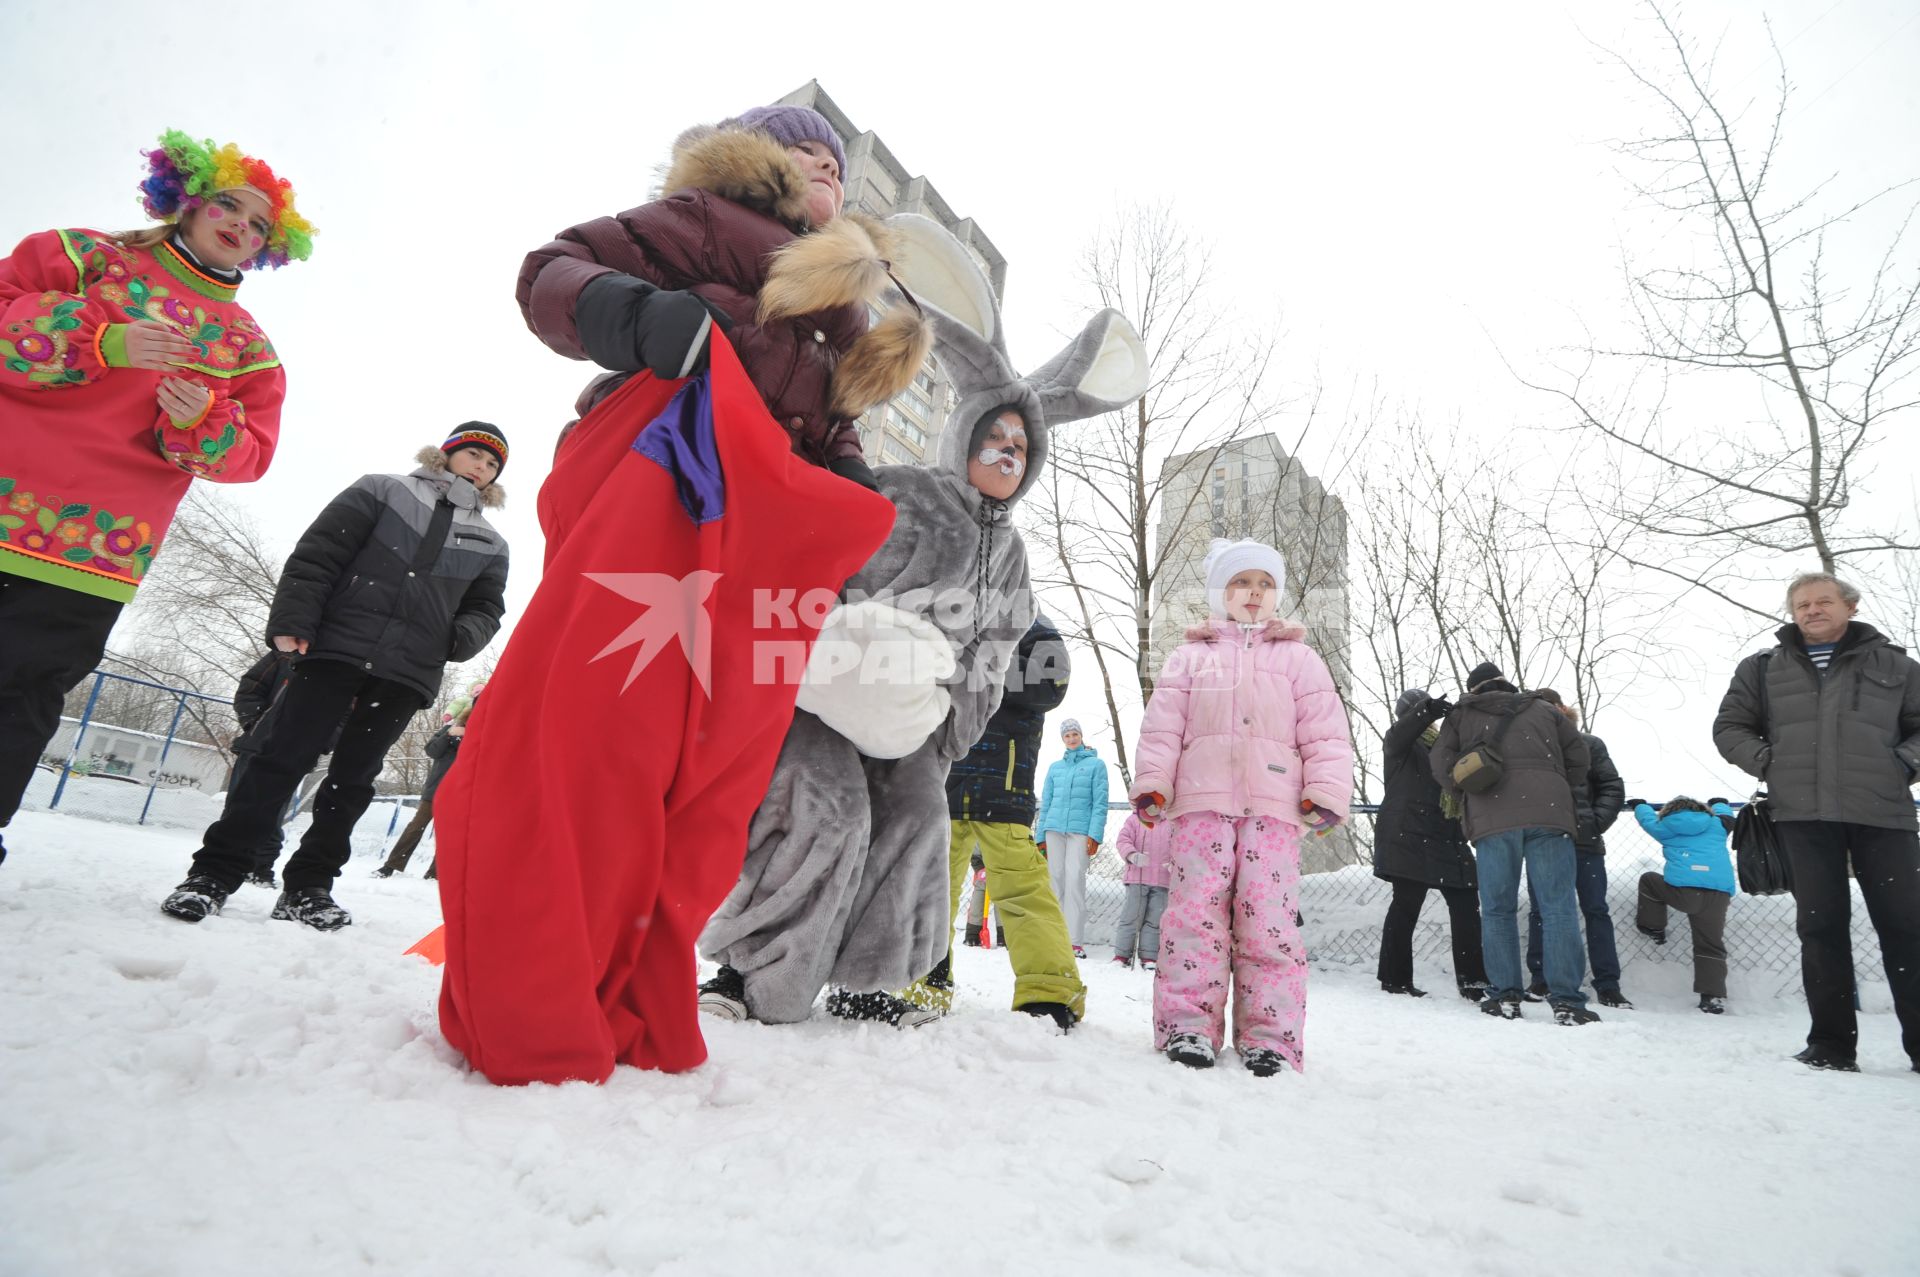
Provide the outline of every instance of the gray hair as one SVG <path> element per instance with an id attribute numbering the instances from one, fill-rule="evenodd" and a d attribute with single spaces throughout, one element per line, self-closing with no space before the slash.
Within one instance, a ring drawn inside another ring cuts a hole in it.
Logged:
<path id="1" fill-rule="evenodd" d="M 1798 590 L 1811 585 L 1826 584 L 1833 586 L 1847 605 L 1857 608 L 1863 596 L 1858 588 L 1830 573 L 1824 572 L 1807 572 L 1797 576 L 1790 582 L 1786 594 L 1787 614 L 1792 615 L 1794 597 Z"/>

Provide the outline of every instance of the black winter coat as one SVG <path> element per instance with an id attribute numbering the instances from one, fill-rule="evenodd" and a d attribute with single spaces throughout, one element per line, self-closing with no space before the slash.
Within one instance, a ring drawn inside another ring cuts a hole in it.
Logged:
<path id="1" fill-rule="evenodd" d="M 482 500 L 471 483 L 429 463 L 407 476 L 365 475 L 333 500 L 302 536 L 284 569 L 269 617 L 268 636 L 286 635 L 311 641 L 305 659 L 334 660 L 356 665 L 369 675 L 409 685 L 430 701 L 437 694 L 445 665 L 476 657 L 499 629 L 508 567 L 507 544 L 480 512 Z"/>
<path id="2" fill-rule="evenodd" d="M 1587 786 L 1584 791 L 1576 791 L 1576 850 L 1582 854 L 1604 854 L 1606 849 L 1603 835 L 1616 821 L 1625 804 L 1625 786 L 1604 742 L 1594 734 L 1581 733 L 1590 755 Z"/>
<path id="3" fill-rule="evenodd" d="M 431 800 L 441 782 L 456 760 L 463 737 L 456 737 L 451 734 L 449 726 L 442 726 L 424 745 L 424 753 L 435 760 L 422 787 L 421 798 L 422 802 Z"/>
<path id="4" fill-rule="evenodd" d="M 1069 667 L 1066 648 L 1056 628 L 1042 615 L 1025 631 L 1010 665 L 1003 698 L 979 742 L 950 769 L 947 787 L 951 819 L 1031 826 L 1037 809 L 1034 780 L 1046 715 L 1063 701 L 1068 687 Z"/>
<path id="5" fill-rule="evenodd" d="M 1740 661 L 1713 725 L 1714 742 L 1724 759 L 1765 782 L 1775 821 L 1830 821 L 1906 830 L 1917 828 L 1911 787 L 1920 768 L 1920 666 L 1869 624 L 1851 622 L 1831 657 L 1824 677 L 1807 655 L 1798 627 L 1789 624 L 1775 633 L 1779 646 Z"/>
<path id="6" fill-rule="evenodd" d="M 270 707 L 290 672 L 291 655 L 270 650 L 243 674 L 237 684 L 232 704 L 243 733 L 249 734 Z"/>
<path id="7" fill-rule="evenodd" d="M 1442 789 L 1432 773 L 1428 746 L 1420 739 L 1428 727 L 1446 713 L 1446 701 L 1428 701 L 1395 722 L 1383 738 L 1384 793 L 1374 825 L 1374 876 L 1390 881 L 1404 880 L 1440 888 L 1477 888 L 1473 855 L 1458 820 L 1445 815 L 1441 806 Z"/>
<path id="8" fill-rule="evenodd" d="M 236 755 L 250 754 L 258 752 L 262 722 L 276 703 L 292 672 L 294 658 L 292 654 L 270 651 L 246 671 L 238 682 L 232 703 L 243 732 L 232 741 L 231 748 Z M 344 716 L 334 727 L 321 751 L 322 755 L 331 754 L 337 745 L 345 720 Z"/>

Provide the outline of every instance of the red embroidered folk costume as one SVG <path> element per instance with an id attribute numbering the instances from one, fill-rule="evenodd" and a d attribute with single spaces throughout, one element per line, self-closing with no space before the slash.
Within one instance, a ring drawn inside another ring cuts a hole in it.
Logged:
<path id="1" fill-rule="evenodd" d="M 74 229 L 29 235 L 0 265 L 0 530 L 0 570 L 123 603 L 132 600 L 194 476 L 221 482 L 252 482 L 267 470 L 276 445 L 285 382 L 278 355 L 229 284 L 199 269 L 169 241 L 144 249 L 122 246 L 100 232 Z M 165 324 L 195 345 L 195 359 L 164 373 L 128 367 L 124 341 L 129 323 L 149 320 Z M 166 375 L 190 378 L 210 391 L 207 407 L 195 421 L 177 426 L 156 403 L 156 387 Z"/>

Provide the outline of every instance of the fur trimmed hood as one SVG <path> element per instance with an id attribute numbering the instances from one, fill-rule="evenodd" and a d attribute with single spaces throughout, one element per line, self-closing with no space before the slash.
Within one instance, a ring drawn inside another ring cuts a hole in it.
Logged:
<path id="1" fill-rule="evenodd" d="M 1220 618 L 1211 618 L 1207 621 L 1188 626 L 1184 636 L 1187 641 L 1215 642 L 1239 638 L 1240 623 Z M 1275 642 L 1289 640 L 1300 641 L 1305 639 L 1307 632 L 1305 626 L 1296 620 L 1275 617 L 1268 620 L 1259 635 L 1262 642 Z"/>
<path id="2" fill-rule="evenodd" d="M 682 133 L 662 174 L 662 192 L 699 189 L 775 218 L 796 232 L 795 238 L 775 252 L 762 288 L 756 319 L 763 326 L 847 307 L 877 306 L 893 287 L 892 262 L 900 247 L 899 236 L 884 222 L 850 210 L 822 226 L 811 228 L 805 206 L 807 181 L 783 144 L 758 131 L 701 125 Z M 830 411 L 850 420 L 906 390 L 933 348 L 932 325 L 916 305 L 897 304 L 845 350 L 832 374 Z"/>
<path id="3" fill-rule="evenodd" d="M 698 124 L 682 132 L 674 142 L 668 161 L 658 169 L 660 184 L 656 196 L 686 189 L 700 189 L 774 217 L 800 232 L 811 225 L 805 202 L 807 180 L 784 146 L 765 133 L 749 130 Z"/>
<path id="4" fill-rule="evenodd" d="M 450 473 L 447 455 L 437 446 L 427 445 L 416 453 L 414 459 L 419 467 L 437 475 Z M 494 510 L 504 507 L 506 492 L 497 480 L 484 489 L 475 489 L 482 509 Z"/>

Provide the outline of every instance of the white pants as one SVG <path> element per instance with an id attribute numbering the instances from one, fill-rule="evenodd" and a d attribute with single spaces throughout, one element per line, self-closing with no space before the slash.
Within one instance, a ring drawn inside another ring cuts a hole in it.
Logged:
<path id="1" fill-rule="evenodd" d="M 1077 947 L 1083 943 L 1086 912 L 1086 869 L 1088 858 L 1089 836 L 1050 830 L 1046 832 L 1046 848 L 1051 885 L 1063 913 L 1071 943 Z"/>

